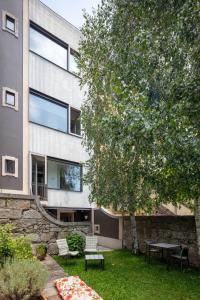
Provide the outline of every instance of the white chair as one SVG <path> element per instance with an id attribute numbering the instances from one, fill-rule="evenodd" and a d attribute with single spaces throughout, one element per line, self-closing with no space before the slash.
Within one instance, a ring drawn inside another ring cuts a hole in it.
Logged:
<path id="1" fill-rule="evenodd" d="M 58 239 L 60 240 L 56 240 L 57 245 L 59 250 L 59 256 L 76 256 L 80 253 L 77 251 L 70 251 L 67 243 L 66 239 Z"/>
<path id="2" fill-rule="evenodd" d="M 92 253 L 97 252 L 99 251 L 97 247 L 97 243 L 98 241 L 97 236 L 86 236 L 86 241 L 85 250 L 83 250 L 87 253 Z"/>

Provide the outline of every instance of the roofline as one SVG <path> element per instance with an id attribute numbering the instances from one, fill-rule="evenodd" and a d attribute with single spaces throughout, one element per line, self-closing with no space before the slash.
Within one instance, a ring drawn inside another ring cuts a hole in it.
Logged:
<path id="1" fill-rule="evenodd" d="M 60 19 L 62 20 L 69 25 L 75 29 L 81 34 L 81 33 L 80 29 L 68 21 L 63 17 L 59 14 L 57 13 L 52 9 L 48 6 L 41 1 L 43 0 L 39 0 L 40 4 L 43 6 L 55 15 Z"/>

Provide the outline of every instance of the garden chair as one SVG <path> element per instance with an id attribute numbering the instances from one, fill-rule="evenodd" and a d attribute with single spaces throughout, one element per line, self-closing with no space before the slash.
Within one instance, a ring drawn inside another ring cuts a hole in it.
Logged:
<path id="1" fill-rule="evenodd" d="M 175 259 L 175 260 L 180 261 L 181 269 L 182 272 L 183 268 L 183 263 L 187 262 L 187 267 L 189 267 L 189 248 L 184 246 L 180 246 L 180 247 L 176 253 L 171 254 L 170 258 L 171 260 L 171 261 Z"/>
<path id="2" fill-rule="evenodd" d="M 85 251 L 84 249 L 85 253 L 94 253 L 99 251 L 97 247 L 97 243 L 98 241 L 97 236 L 86 236 L 86 240 Z"/>
<path id="3" fill-rule="evenodd" d="M 146 240 L 145 243 L 145 259 L 146 261 L 148 257 L 148 261 L 150 264 L 150 260 L 151 254 L 161 254 L 161 250 L 158 248 L 154 248 L 156 247 L 151 246 L 151 244 L 155 244 L 157 242 L 154 240 Z"/>
<path id="4" fill-rule="evenodd" d="M 76 256 L 80 253 L 77 251 L 70 251 L 67 243 L 66 239 L 58 239 L 60 240 L 56 240 L 57 245 L 59 250 L 59 256 L 64 256 L 68 257 L 72 256 Z"/>

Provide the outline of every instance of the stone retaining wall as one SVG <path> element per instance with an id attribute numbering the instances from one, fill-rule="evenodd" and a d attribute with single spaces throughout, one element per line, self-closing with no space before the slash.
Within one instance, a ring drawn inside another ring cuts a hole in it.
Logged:
<path id="1" fill-rule="evenodd" d="M 4 195 L 0 195 L 0 225 L 10 223 L 13 225 L 13 233 L 16 235 L 24 235 L 30 238 L 34 246 L 40 243 L 44 243 L 47 245 L 49 254 L 57 254 L 58 250 L 56 244 L 56 239 L 62 238 L 66 237 L 67 233 L 74 231 L 79 232 L 85 234 L 91 233 L 91 222 L 81 222 L 67 223 L 61 222 L 55 219 L 48 214 L 40 204 L 39 200 L 32 197 L 16 196 Z"/>
<path id="2" fill-rule="evenodd" d="M 137 216 L 136 220 L 140 251 L 144 254 L 145 248 L 145 240 L 152 239 L 161 242 L 167 242 L 171 243 L 184 245 L 189 247 L 189 257 L 191 264 L 196 266 L 200 266 L 200 261 L 198 256 L 197 245 L 196 231 L 195 220 L 193 216 Z M 131 234 L 131 226 L 129 217 L 125 217 L 123 224 L 123 242 L 125 247 L 131 249 L 133 240 Z"/>

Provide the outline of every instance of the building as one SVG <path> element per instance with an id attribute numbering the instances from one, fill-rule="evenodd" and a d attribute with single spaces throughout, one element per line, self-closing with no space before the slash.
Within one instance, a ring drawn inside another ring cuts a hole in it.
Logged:
<path id="1" fill-rule="evenodd" d="M 0 7 L 0 67 L 1 71 L 0 80 L 1 99 L 0 112 L 0 193 L 24 195 L 34 195 L 40 198 L 42 204 L 50 214 L 59 220 L 69 222 L 89 221 L 91 208 L 88 199 L 89 189 L 81 183 L 84 170 L 83 164 L 87 157 L 82 145 L 80 117 L 80 110 L 83 99 L 83 93 L 80 88 L 79 83 L 80 79 L 77 74 L 77 67 L 76 58 L 81 34 L 78 29 L 47 7 L 38 0 L 0 0 Z"/>

